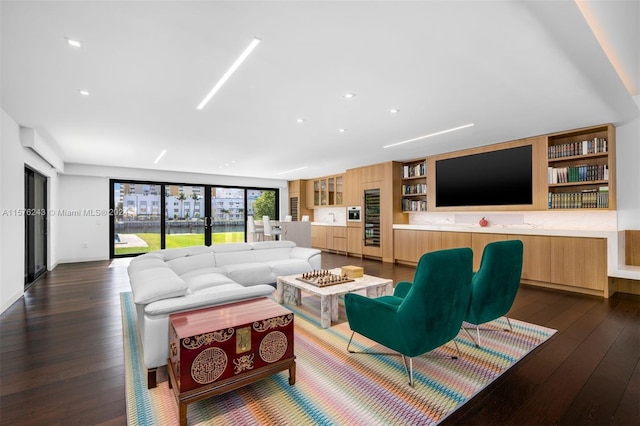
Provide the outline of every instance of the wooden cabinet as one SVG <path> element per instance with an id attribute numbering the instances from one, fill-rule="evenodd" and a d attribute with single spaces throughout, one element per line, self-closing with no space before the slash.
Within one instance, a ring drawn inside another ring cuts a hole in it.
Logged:
<path id="1" fill-rule="evenodd" d="M 311 225 L 311 246 L 314 248 L 323 249 L 327 249 L 327 226 L 317 226 Z"/>
<path id="2" fill-rule="evenodd" d="M 517 239 L 523 241 L 523 260 L 522 279 L 543 282 L 551 282 L 550 263 L 550 242 L 552 237 L 545 236 L 521 235 L 507 235 L 507 239 Z"/>
<path id="3" fill-rule="evenodd" d="M 474 271 L 478 270 L 480 265 L 484 248 L 488 243 L 507 240 L 507 234 L 480 233 L 472 233 L 471 246 L 473 253 L 473 269 Z"/>
<path id="4" fill-rule="evenodd" d="M 335 175 L 314 179 L 311 182 L 310 188 L 312 192 L 311 200 L 313 207 L 317 207 L 336 206 L 343 205 L 344 193 L 344 175 Z"/>
<path id="5" fill-rule="evenodd" d="M 293 181 L 288 182 L 289 199 L 288 214 L 292 216 L 292 221 L 300 221 L 304 215 L 310 216 L 312 213 L 308 207 L 307 198 L 307 189 L 308 185 L 306 180 L 297 180 Z"/>
<path id="6" fill-rule="evenodd" d="M 401 166 L 401 211 L 406 212 L 416 212 L 427 211 L 427 191 L 426 168 L 426 159 L 422 159 L 404 163 Z"/>
<path id="7" fill-rule="evenodd" d="M 423 233 L 421 231 L 407 230 L 394 230 L 394 256 L 396 261 L 405 262 L 417 263 L 418 243 L 417 244 L 418 235 Z"/>
<path id="8" fill-rule="evenodd" d="M 471 247 L 473 251 L 473 270 L 479 269 L 484 248 L 489 242 L 517 239 L 523 242 L 523 260 L 522 281 L 530 284 L 575 291 L 608 297 L 607 254 L 607 243 L 605 238 L 570 237 L 528 235 L 415 230 L 406 229 L 394 229 L 394 253 L 395 261 L 401 263 L 416 264 L 424 253 L 444 249 L 462 247 Z"/>
<path id="9" fill-rule="evenodd" d="M 607 272 L 607 259 L 606 240 L 601 238 L 554 237 L 550 241 L 551 279 L 552 283 L 601 291 L 605 290 L 608 281 Z"/>
<path id="10" fill-rule="evenodd" d="M 363 237 L 363 233 L 362 228 L 359 224 L 358 226 L 348 226 L 346 230 L 347 232 L 347 250 L 349 254 L 358 255 L 362 255 Z"/>
<path id="11" fill-rule="evenodd" d="M 548 209 L 616 209 L 615 184 L 615 128 L 611 125 L 602 125 L 549 135 L 547 152 L 548 168 Z"/>
<path id="12" fill-rule="evenodd" d="M 318 249 L 342 252 L 347 252 L 347 228 L 343 226 L 334 226 L 312 225 L 311 230 L 311 246 Z"/>

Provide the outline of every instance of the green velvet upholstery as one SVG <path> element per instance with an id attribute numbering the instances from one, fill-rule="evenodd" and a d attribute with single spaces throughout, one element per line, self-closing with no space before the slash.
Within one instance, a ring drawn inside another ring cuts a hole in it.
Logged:
<path id="1" fill-rule="evenodd" d="M 467 309 L 469 299 L 472 274 L 472 251 L 468 248 L 460 248 L 427 253 L 422 256 L 417 266 L 413 283 L 403 282 L 398 283 L 392 296 L 384 296 L 372 299 L 355 293 L 345 294 L 345 306 L 350 329 L 408 357 L 414 357 L 430 351 L 450 341 L 457 336 Z M 412 373 L 410 373 L 410 384 L 412 384 Z"/>
<path id="2" fill-rule="evenodd" d="M 523 258 L 523 243 L 519 239 L 489 243 L 484 248 L 479 269 L 473 274 L 470 301 L 464 321 L 478 326 L 506 315 L 511 308 L 517 293 L 521 278 Z M 477 343 L 479 344 L 479 330 Z"/>

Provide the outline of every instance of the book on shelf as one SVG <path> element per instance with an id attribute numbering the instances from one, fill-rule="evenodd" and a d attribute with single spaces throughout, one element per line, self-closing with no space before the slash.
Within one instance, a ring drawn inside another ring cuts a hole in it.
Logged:
<path id="1" fill-rule="evenodd" d="M 427 189 L 426 187 L 426 183 L 420 183 L 416 184 L 413 184 L 409 185 L 403 184 L 401 189 L 401 193 L 404 195 L 418 195 L 426 194 Z"/>
<path id="2" fill-rule="evenodd" d="M 604 164 L 600 164 L 598 165 L 582 165 L 567 167 L 560 167 L 556 168 L 552 167 L 548 167 L 548 183 L 551 184 L 578 182 L 585 182 L 603 180 L 608 180 L 608 165 Z"/>
<path id="3" fill-rule="evenodd" d="M 580 192 L 564 193 L 555 193 L 549 192 L 548 197 L 548 209 L 570 209 L 593 208 L 609 208 L 609 200 L 608 187 L 600 187 L 598 190 L 594 189 L 584 190 Z"/>
<path id="4" fill-rule="evenodd" d="M 426 176 L 426 164 L 424 161 L 419 163 L 410 165 L 403 165 L 402 172 L 402 178 L 410 178 Z"/>
<path id="5" fill-rule="evenodd" d="M 588 140 L 548 146 L 548 158 L 551 159 L 584 155 L 599 153 L 606 153 L 608 149 L 607 139 L 603 138 L 596 138 L 598 137 Z"/>
<path id="6" fill-rule="evenodd" d="M 402 211 L 407 212 L 423 212 L 427 210 L 427 204 L 426 200 L 422 200 L 402 199 Z"/>

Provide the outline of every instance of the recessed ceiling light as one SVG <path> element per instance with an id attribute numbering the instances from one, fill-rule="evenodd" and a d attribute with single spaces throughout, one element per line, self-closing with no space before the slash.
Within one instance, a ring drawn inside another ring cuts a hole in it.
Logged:
<path id="1" fill-rule="evenodd" d="M 382 148 L 388 148 L 416 141 L 434 136 L 440 135 L 446 133 L 463 129 L 474 125 L 473 122 L 465 125 L 433 133 L 415 138 L 404 141 L 391 144 L 385 146 Z"/>
<path id="2" fill-rule="evenodd" d="M 401 110 L 394 108 L 393 108 L 388 111 L 392 114 L 395 114 L 399 112 Z"/>
<path id="3" fill-rule="evenodd" d="M 231 76 L 261 41 L 261 39 L 254 37 L 250 44 L 245 49 L 232 65 L 225 73 L 222 77 L 205 97 L 197 107 L 198 110 L 202 110 L 204 107 Z"/>
<path id="4" fill-rule="evenodd" d="M 167 150 L 165 149 L 163 149 L 154 161 L 154 164 L 157 164 L 164 155 L 166 154 Z"/>
<path id="5" fill-rule="evenodd" d="M 298 118 L 297 121 L 297 123 L 302 123 L 306 120 L 303 118 Z"/>
<path id="6" fill-rule="evenodd" d="M 337 130 L 341 133 L 343 133 L 347 130 L 343 128 L 341 128 Z"/>
<path id="7" fill-rule="evenodd" d="M 344 94 L 343 97 L 347 99 L 351 99 L 351 98 L 355 97 L 355 94 L 348 92 Z"/>
<path id="8" fill-rule="evenodd" d="M 309 167 L 307 166 L 302 166 L 297 168 L 285 171 L 278 173 L 278 175 L 281 175 L 291 173 L 297 171 L 303 170 Z"/>
<path id="9" fill-rule="evenodd" d="M 65 37 L 66 43 L 70 46 L 77 48 L 82 48 L 82 44 L 80 41 Z"/>
<path id="10" fill-rule="evenodd" d="M 90 96 L 90 92 L 86 90 L 79 90 L 79 93 L 84 96 Z"/>

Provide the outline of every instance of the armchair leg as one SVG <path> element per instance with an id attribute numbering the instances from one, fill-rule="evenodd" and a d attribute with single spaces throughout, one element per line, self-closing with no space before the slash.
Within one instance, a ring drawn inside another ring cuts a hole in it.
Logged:
<path id="1" fill-rule="evenodd" d="M 462 329 L 464 330 L 475 345 L 475 346 L 479 348 L 480 347 L 479 342 L 479 333 L 477 325 L 476 328 L 478 332 L 478 340 L 474 339 L 474 338 L 470 333 L 467 328 L 463 326 Z"/>
<path id="2" fill-rule="evenodd" d="M 509 317 L 505 316 L 505 317 L 507 321 L 509 326 L 509 330 L 504 329 L 506 330 L 504 331 L 509 331 L 513 332 L 512 324 L 511 323 Z"/>
<path id="3" fill-rule="evenodd" d="M 350 345 L 355 333 L 355 331 L 352 331 L 352 334 L 349 340 L 347 347 L 347 351 L 350 353 L 355 353 L 355 351 L 350 350 Z"/>
<path id="4" fill-rule="evenodd" d="M 402 355 L 404 366 L 409 378 L 409 380 L 408 384 L 412 387 L 414 387 L 413 373 L 412 358 L 410 357 L 406 357 L 405 355 Z M 407 358 L 408 358 L 408 362 L 407 363 Z"/>

